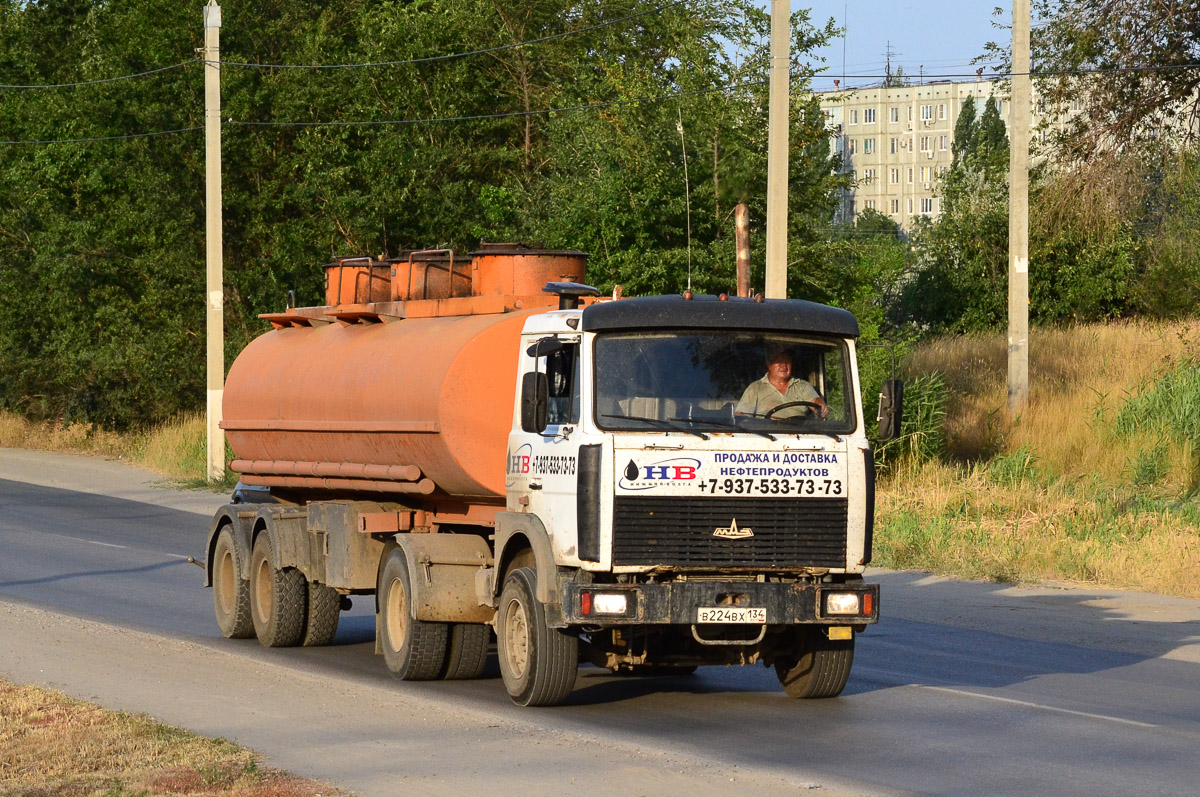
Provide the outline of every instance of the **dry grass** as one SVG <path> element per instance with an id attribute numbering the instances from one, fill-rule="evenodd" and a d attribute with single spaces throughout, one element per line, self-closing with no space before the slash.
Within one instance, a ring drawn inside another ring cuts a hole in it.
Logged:
<path id="1" fill-rule="evenodd" d="M 145 431 L 118 433 L 88 425 L 30 421 L 11 413 L 0 412 L 0 446 L 81 454 L 122 459 L 189 486 L 199 486 L 206 483 L 206 425 L 202 414 L 188 414 Z M 226 461 L 232 458 L 232 453 L 227 450 Z"/>
<path id="2" fill-rule="evenodd" d="M 1155 387 L 1156 377 L 1194 356 L 1200 331 L 1196 324 L 1115 323 L 1064 330 L 1035 330 L 1031 336 L 1030 403 L 1024 415 L 1011 421 L 1006 413 L 1006 345 L 1001 335 L 942 338 L 918 350 L 906 364 L 910 375 L 939 372 L 947 382 L 946 455 L 942 461 L 901 463 L 880 490 L 877 564 L 998 580 L 1068 580 L 1200 598 L 1200 584 L 1193 575 L 1200 560 L 1200 505 L 1195 498 L 1199 468 L 1195 440 L 1158 429 L 1119 430 L 1118 417 L 1129 401 Z"/>
<path id="3" fill-rule="evenodd" d="M 121 797 L 137 795 L 208 795 L 214 797 L 315 797 L 343 794 L 330 786 L 261 767 L 255 754 L 222 739 L 211 740 L 158 723 L 145 716 L 107 711 L 44 689 L 0 681 L 0 793 L 24 797 Z"/>
<path id="4" fill-rule="evenodd" d="M 0 412 L 0 447 L 26 448 L 62 452 L 79 453 L 110 457 L 122 457 L 128 454 L 130 443 L 129 437 L 81 423 L 62 424 L 50 422 L 32 422 L 12 413 Z"/>

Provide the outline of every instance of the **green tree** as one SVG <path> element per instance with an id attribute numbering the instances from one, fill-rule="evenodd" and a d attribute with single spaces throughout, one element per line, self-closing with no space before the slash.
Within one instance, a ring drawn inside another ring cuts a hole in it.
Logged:
<path id="1" fill-rule="evenodd" d="M 976 135 L 977 124 L 974 97 L 969 95 L 963 101 L 954 129 L 952 147 L 953 165 L 956 166 L 969 155 Z"/>

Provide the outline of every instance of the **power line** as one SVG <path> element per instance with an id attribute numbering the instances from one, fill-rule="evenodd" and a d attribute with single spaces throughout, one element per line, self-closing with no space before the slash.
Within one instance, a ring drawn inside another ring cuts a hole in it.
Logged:
<path id="1" fill-rule="evenodd" d="M 199 62 L 201 59 L 194 58 L 187 61 L 142 72 L 94 80 L 69 83 L 51 84 L 0 84 L 0 90 L 6 89 L 10 90 L 47 89 L 72 88 L 110 83 L 139 78 L 178 69 Z"/>
<path id="2" fill-rule="evenodd" d="M 43 140 L 0 140 L 0 145 L 40 145 L 61 144 L 88 143 L 146 138 L 198 131 L 204 128 L 198 126 L 124 135 L 65 139 Z"/>
<path id="3" fill-rule="evenodd" d="M 253 127 L 281 127 L 304 128 L 365 126 L 399 126 L 419 124 L 461 122 L 491 120 L 591 110 L 648 102 L 656 102 L 733 91 L 744 88 L 767 85 L 767 80 L 742 83 L 716 88 L 649 97 L 642 97 L 556 108 L 464 116 L 390 120 L 363 120 L 292 122 L 268 121 L 264 122 L 229 120 L 227 125 Z"/>
<path id="4" fill-rule="evenodd" d="M 395 61 L 317 65 L 277 64 L 268 64 L 244 62 L 220 61 L 221 65 L 233 67 L 307 70 L 325 70 L 396 66 L 443 61 L 510 50 L 559 39 L 578 34 L 608 27 L 686 4 L 689 0 L 678 0 L 648 10 L 592 25 L 517 43 L 502 45 L 465 52 Z"/>
<path id="5" fill-rule="evenodd" d="M 1081 76 L 1097 74 L 1111 74 L 1135 72 L 1152 72 L 1200 69 L 1200 62 L 1193 63 L 1112 67 L 1095 67 L 1070 70 L 1032 70 L 1026 73 L 1014 72 L 998 72 L 988 75 L 988 79 L 1005 79 L 1026 75 L 1035 78 Z M 877 74 L 861 74 L 840 76 L 824 75 L 818 74 L 810 77 L 814 80 L 881 80 L 890 76 L 882 73 Z M 976 79 L 980 75 L 974 71 L 969 73 L 924 73 L 923 80 L 927 83 L 943 79 L 960 78 Z M 905 75 L 907 79 L 913 75 Z"/>

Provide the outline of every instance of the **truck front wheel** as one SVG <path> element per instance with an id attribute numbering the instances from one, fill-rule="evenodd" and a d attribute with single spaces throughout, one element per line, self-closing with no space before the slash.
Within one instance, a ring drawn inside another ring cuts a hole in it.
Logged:
<path id="1" fill-rule="evenodd" d="M 854 649 L 854 637 L 847 640 L 830 640 L 822 627 L 802 627 L 797 630 L 796 651 L 775 661 L 776 673 L 783 688 L 789 697 L 800 699 L 827 698 L 839 695 L 847 682 L 851 671 Z"/>
<path id="2" fill-rule="evenodd" d="M 407 562 L 403 550 L 397 547 L 388 553 L 380 578 L 379 596 L 380 618 L 379 625 L 380 643 L 387 666 L 392 675 L 403 680 L 433 680 L 441 675 L 447 653 L 448 631 L 446 623 L 420 621 L 413 618 L 411 607 L 413 593 L 410 586 Z"/>
<path id="3" fill-rule="evenodd" d="M 226 638 L 237 639 L 254 637 L 255 631 L 251 616 L 249 581 L 241 577 L 242 568 L 241 553 L 234 540 L 230 529 L 227 525 L 219 533 L 212 557 L 212 579 L 215 615 L 220 630 Z"/>
<path id="4" fill-rule="evenodd" d="M 301 571 L 290 568 L 274 568 L 273 563 L 273 550 L 268 532 L 258 534 L 252 552 L 250 566 L 250 601 L 253 626 L 261 644 L 268 647 L 285 647 L 297 645 L 304 636 L 307 613 L 307 583 Z"/>
<path id="5" fill-rule="evenodd" d="M 536 571 L 531 567 L 519 567 L 509 575 L 502 591 L 497 617 L 498 656 L 504 683 L 512 701 L 523 706 L 548 706 L 561 704 L 572 691 L 578 670 L 578 638 L 562 630 L 548 627 L 544 607 L 536 598 Z"/>

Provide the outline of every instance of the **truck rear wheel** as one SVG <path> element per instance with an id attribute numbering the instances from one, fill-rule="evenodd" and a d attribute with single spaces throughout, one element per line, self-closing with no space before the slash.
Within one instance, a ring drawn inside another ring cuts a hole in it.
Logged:
<path id="1" fill-rule="evenodd" d="M 823 629 L 817 626 L 798 629 L 797 653 L 777 660 L 775 664 L 776 673 L 784 690 L 790 697 L 798 699 L 830 698 L 840 694 L 847 682 L 851 671 L 854 649 L 854 636 L 847 640 L 830 640 Z"/>
<path id="2" fill-rule="evenodd" d="M 578 637 L 547 626 L 544 606 L 536 599 L 536 571 L 530 567 L 519 567 L 506 578 L 497 615 L 498 652 L 502 675 L 507 691 L 514 702 L 523 706 L 549 706 L 561 704 L 572 691 L 578 670 Z"/>
<path id="3" fill-rule="evenodd" d="M 307 583 L 301 571 L 290 568 L 277 569 L 273 565 L 273 551 L 269 533 L 259 533 L 252 552 L 250 567 L 250 593 L 251 613 L 255 632 L 261 644 L 268 647 L 285 647 L 297 645 L 304 636 L 307 607 Z"/>
<path id="4" fill-rule="evenodd" d="M 241 578 L 242 567 L 241 552 L 234 540 L 230 529 L 227 525 L 219 534 L 212 557 L 212 580 L 215 616 L 220 630 L 226 638 L 237 639 L 254 637 L 255 631 L 251 616 L 249 580 Z"/>
<path id="5" fill-rule="evenodd" d="M 310 580 L 307 584 L 307 619 L 302 646 L 321 646 L 328 645 L 336 635 L 340 613 L 340 596 L 335 589 Z"/>
<path id="6" fill-rule="evenodd" d="M 404 680 L 432 680 L 441 676 L 447 653 L 448 628 L 446 623 L 420 621 L 413 618 L 411 610 L 412 596 L 407 563 L 402 548 L 392 548 L 388 555 L 380 577 L 379 596 L 380 616 L 379 629 L 381 646 L 388 669 L 394 676 Z"/>
<path id="7" fill-rule="evenodd" d="M 484 624 L 464 623 L 450 624 L 448 651 L 443 678 L 447 680 L 467 680 L 479 678 L 486 665 L 489 650 L 490 636 L 490 627 Z"/>

